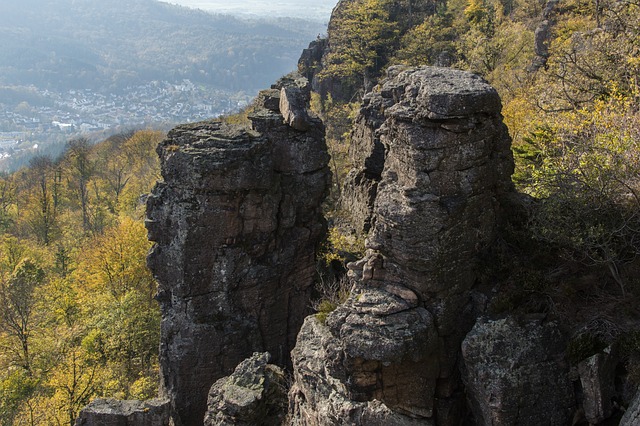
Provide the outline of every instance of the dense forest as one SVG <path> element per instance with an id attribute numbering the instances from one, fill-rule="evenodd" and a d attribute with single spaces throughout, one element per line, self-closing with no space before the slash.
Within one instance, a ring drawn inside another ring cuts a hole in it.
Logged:
<path id="1" fill-rule="evenodd" d="M 140 131 L 114 136 L 94 146 L 84 138 L 69 141 L 65 154 L 55 161 L 45 157 L 34 157 L 26 169 L 0 178 L 0 374 L 0 425 L 49 425 L 72 424 L 80 408 L 99 395 L 145 399 L 157 395 L 157 359 L 160 315 L 154 297 L 156 285 L 144 261 L 150 247 L 143 224 L 144 196 L 159 177 L 159 166 L 155 148 L 164 135 L 153 131 Z"/>
<path id="2" fill-rule="evenodd" d="M 503 238 L 498 241 L 483 273 L 485 283 L 499 284 L 489 310 L 497 314 L 509 311 L 549 314 L 561 319 L 574 334 L 568 351 L 574 363 L 615 342 L 628 357 L 627 369 L 632 380 L 640 385 L 640 352 L 639 313 L 640 185 L 640 4 L 631 1 L 595 0 L 538 1 L 510 0 L 353 0 L 340 2 L 328 31 L 330 47 L 317 76 L 320 85 L 338 79 L 346 92 L 313 95 L 313 107 L 325 118 L 336 184 L 328 208 L 335 224 L 339 215 L 339 186 L 348 167 L 349 129 L 364 91 L 372 89 L 390 64 L 454 66 L 481 74 L 498 89 L 503 101 L 503 115 L 511 133 L 516 160 L 515 185 L 526 198 L 526 212 L 514 209 Z M 82 405 L 97 395 L 144 399 L 156 393 L 156 362 L 159 316 L 153 296 L 155 285 L 143 262 L 149 246 L 143 226 L 144 196 L 158 177 L 158 164 L 154 149 L 162 134 L 143 131 L 115 136 L 93 147 L 81 138 L 69 142 L 66 153 L 57 161 L 36 157 L 26 169 L 0 179 L 0 305 L 0 424 L 70 424 Z M 342 235 L 336 227 L 330 233 L 326 261 L 343 260 L 362 246 L 360 236 Z M 140 66 L 154 57 L 141 56 Z M 254 68 L 259 59 L 243 66 Z M 179 44 L 181 35 L 175 34 L 173 42 Z M 96 23 L 98 29 L 109 25 Z"/>

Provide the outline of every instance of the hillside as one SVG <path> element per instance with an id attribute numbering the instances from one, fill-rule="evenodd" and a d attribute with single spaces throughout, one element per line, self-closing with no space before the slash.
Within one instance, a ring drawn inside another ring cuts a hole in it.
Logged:
<path id="1" fill-rule="evenodd" d="M 220 13 L 250 17 L 295 17 L 303 19 L 313 20 L 326 23 L 332 10 L 336 3 L 334 0 L 319 0 L 307 3 L 302 8 L 300 2 L 296 0 L 279 0 L 277 3 L 269 0 L 247 0 L 230 2 L 223 0 L 168 0 L 167 3 L 178 4 L 189 7 Z"/>
<path id="2" fill-rule="evenodd" d="M 71 89 L 85 88 L 106 92 L 119 92 L 131 85 L 140 85 L 152 80 L 180 81 L 186 79 L 218 89 L 253 91 L 263 87 L 291 69 L 304 45 L 323 30 L 321 24 L 289 19 L 266 21 L 248 21 L 229 16 L 217 15 L 151 0 L 81 1 L 66 0 L 55 2 L 27 1 L 6 3 L 0 15 L 0 85 L 34 85 L 39 88 L 59 91 Z"/>

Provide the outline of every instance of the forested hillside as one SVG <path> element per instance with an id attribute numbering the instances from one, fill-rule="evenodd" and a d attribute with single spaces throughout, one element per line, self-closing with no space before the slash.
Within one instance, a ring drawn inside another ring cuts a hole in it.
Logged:
<path id="1" fill-rule="evenodd" d="M 73 424 L 78 411 L 93 398 L 101 395 L 125 398 L 150 398 L 157 394 L 157 359 L 160 317 L 154 296 L 156 284 L 146 266 L 145 259 L 150 247 L 143 224 L 144 196 L 159 177 L 159 166 L 155 148 L 164 135 L 151 130 L 114 136 L 96 145 L 90 145 L 86 139 L 70 140 L 65 154 L 56 162 L 42 156 L 32 159 L 29 167 L 0 179 L 0 425 L 19 425 Z"/>
<path id="2" fill-rule="evenodd" d="M 60 91 L 72 89 L 91 89 L 111 94 L 154 80 L 179 81 L 186 79 L 218 89 L 237 90 L 259 90 L 290 70 L 303 46 L 322 30 L 322 24 L 284 18 L 277 20 L 243 20 L 229 16 L 215 15 L 153 0 L 81 1 L 68 0 L 52 2 L 29 0 L 4 4 L 0 16 L 0 85 L 34 85 L 39 88 Z"/>
<path id="3" fill-rule="evenodd" d="M 167 129 L 181 122 L 198 121 L 241 108 L 261 89 L 295 68 L 299 53 L 303 47 L 326 28 L 323 22 L 286 18 L 242 18 L 207 13 L 154 0 L 75 1 L 65 0 L 55 2 L 29 0 L 22 2 L 4 2 L 0 7 L 0 171 L 14 171 L 26 164 L 35 153 L 58 155 L 67 140 L 81 134 L 102 138 L 124 129 L 139 128 Z"/>

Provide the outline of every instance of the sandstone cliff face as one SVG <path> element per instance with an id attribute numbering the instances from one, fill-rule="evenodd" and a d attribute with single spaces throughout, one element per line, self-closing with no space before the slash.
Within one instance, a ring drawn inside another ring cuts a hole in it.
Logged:
<path id="1" fill-rule="evenodd" d="M 253 129 L 243 129 L 216 122 L 207 122 L 180 126 L 171 131 L 158 149 L 162 162 L 163 182 L 158 183 L 148 200 L 146 222 L 150 239 L 156 243 L 148 258 L 148 263 L 159 284 L 158 297 L 162 312 L 160 357 L 161 369 L 161 395 L 171 400 L 175 424 L 202 425 L 208 392 L 213 382 L 231 372 L 243 360 L 256 351 L 268 351 L 278 365 L 289 365 L 289 353 L 294 346 L 297 333 L 308 310 L 310 292 L 315 272 L 315 247 L 324 234 L 325 228 L 320 207 L 328 188 L 330 176 L 322 122 L 307 115 L 304 107 L 308 97 L 306 82 L 296 78 L 286 78 L 272 89 L 261 94 L 258 107 L 252 117 Z M 286 110 L 286 120 L 279 111 Z"/>
<path id="2" fill-rule="evenodd" d="M 458 369 L 460 343 L 473 324 L 482 298 L 473 294 L 479 253 L 493 241 L 501 212 L 500 199 L 512 190 L 510 176 L 513 170 L 510 140 L 500 114 L 500 100 L 494 89 L 478 76 L 456 70 L 435 68 L 393 68 L 379 90 L 367 95 L 352 137 L 362 157 L 356 158 L 347 193 L 353 195 L 350 201 L 357 225 L 372 228 L 366 243 L 368 250 L 365 258 L 349 266 L 355 285 L 348 301 L 329 315 L 324 326 L 311 317 L 305 322 L 293 354 L 295 382 L 290 394 L 293 419 L 300 425 L 340 424 L 343 415 L 355 424 L 412 424 L 457 424 L 465 406 Z"/>

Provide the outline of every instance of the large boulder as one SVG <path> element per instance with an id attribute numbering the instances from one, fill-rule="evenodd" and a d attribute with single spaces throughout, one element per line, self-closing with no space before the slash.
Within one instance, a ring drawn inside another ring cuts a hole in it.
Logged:
<path id="1" fill-rule="evenodd" d="M 490 321 L 479 320 L 462 343 L 462 355 L 464 362 L 464 377 L 471 406 L 477 423 L 482 425 L 503 426 L 516 425 L 529 426 L 540 425 L 563 426 L 569 424 L 575 408 L 575 399 L 569 373 L 569 365 L 564 359 L 565 341 L 556 323 L 545 323 L 538 319 L 519 320 L 509 317 L 505 319 Z"/>
<path id="2" fill-rule="evenodd" d="M 366 363 L 360 358 L 359 373 L 352 374 L 350 365 L 342 349 L 342 342 L 337 338 L 314 316 L 310 316 L 305 321 L 299 335 L 299 342 L 292 354 L 294 365 L 294 382 L 289 393 L 290 411 L 289 421 L 292 426 L 331 426 L 354 425 L 379 426 L 434 426 L 434 422 L 424 419 L 419 419 L 393 410 L 378 399 L 368 400 L 351 393 L 352 383 L 361 388 L 367 387 L 367 381 L 375 387 L 376 379 L 370 382 L 372 374 L 366 375 L 367 371 L 374 373 L 381 365 L 376 362 Z M 404 387 L 408 377 L 398 377 L 397 388 Z M 417 369 L 414 373 L 420 373 Z"/>
<path id="3" fill-rule="evenodd" d="M 268 363 L 270 359 L 269 353 L 255 353 L 253 356 L 240 363 L 231 375 L 218 380 L 210 389 L 208 399 L 208 407 L 203 426 L 277 426 L 281 425 L 286 414 L 287 398 L 287 386 L 285 372 L 279 367 Z"/>

